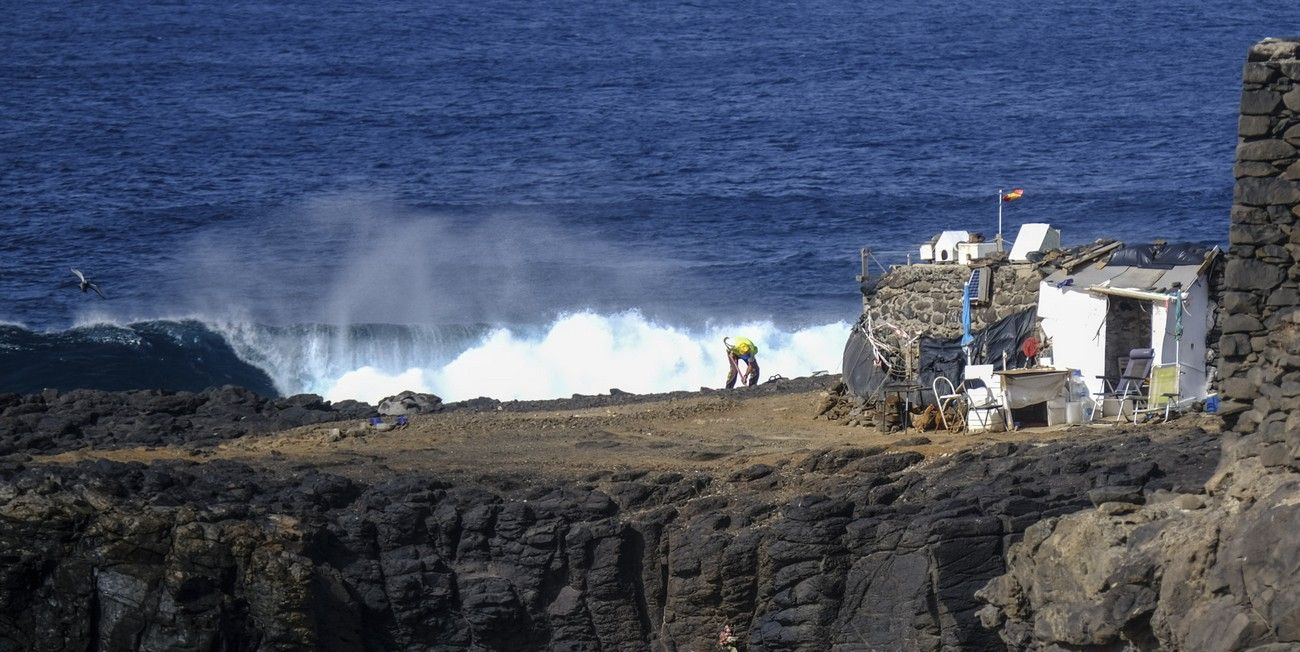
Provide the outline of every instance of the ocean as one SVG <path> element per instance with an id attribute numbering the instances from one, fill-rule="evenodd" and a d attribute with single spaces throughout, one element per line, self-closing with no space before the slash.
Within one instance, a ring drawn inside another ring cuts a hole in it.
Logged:
<path id="1" fill-rule="evenodd" d="M 13 3 L 0 33 L 0 392 L 83 387 L 192 389 L 233 382 L 264 392 L 373 400 L 401 389 L 429 390 L 446 398 L 546 398 L 619 389 L 642 393 L 720 385 L 726 372 L 720 338 L 741 333 L 758 342 L 764 377 L 837 370 L 844 340 L 859 311 L 858 248 L 871 246 L 882 264 L 901 262 L 932 234 L 950 227 L 995 233 L 998 188 L 1024 187 L 1024 198 L 1005 207 L 1008 236 L 1023 222 L 1051 222 L 1071 245 L 1104 237 L 1226 243 L 1242 62 L 1251 42 L 1300 30 L 1300 5 L 1272 2 L 917 2 L 583 3 L 277 2 Z M 87 272 L 109 299 L 68 287 L 73 267 Z"/>

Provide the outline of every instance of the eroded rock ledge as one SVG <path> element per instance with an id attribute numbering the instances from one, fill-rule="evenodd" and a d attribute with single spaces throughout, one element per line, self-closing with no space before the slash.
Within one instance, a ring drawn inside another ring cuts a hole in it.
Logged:
<path id="1" fill-rule="evenodd" d="M 1011 547 L 1008 573 L 992 581 L 979 595 L 990 604 L 980 612 L 986 626 L 997 628 L 1011 649 L 1155 649 L 1200 650 L 1294 649 L 1300 642 L 1300 550 L 1293 542 L 1300 527 L 1300 473 L 1267 473 L 1255 463 L 1242 467 L 1249 477 L 1219 477 L 1210 483 L 1211 496 L 1178 495 L 1144 506 L 1115 503 L 1065 518 L 1050 519 L 1029 527 L 1021 544 Z"/>
<path id="2" fill-rule="evenodd" d="M 711 649 L 723 624 L 733 625 L 749 649 L 986 649 L 1000 647 L 999 638 L 977 622 L 974 592 L 1004 570 L 1004 550 L 1032 524 L 1120 497 L 1133 501 L 1201 486 L 1215 462 L 1218 438 L 1199 429 L 1185 427 L 1143 434 L 1087 435 L 1043 445 L 999 443 L 924 462 L 916 452 L 845 448 L 815 451 L 781 464 L 752 466 L 724 476 L 626 471 L 594 473 L 583 483 L 506 491 L 411 473 L 368 485 L 291 464 L 85 462 L 74 466 L 3 463 L 0 477 L 0 649 L 260 650 L 525 649 Z"/>

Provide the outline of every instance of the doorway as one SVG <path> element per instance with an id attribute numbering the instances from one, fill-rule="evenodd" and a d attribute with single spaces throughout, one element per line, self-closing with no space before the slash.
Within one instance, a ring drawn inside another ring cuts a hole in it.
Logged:
<path id="1" fill-rule="evenodd" d="M 1152 348 L 1152 307 L 1149 301 L 1123 297 L 1109 296 L 1105 326 L 1105 376 L 1110 379 L 1118 379 L 1124 371 L 1130 351 L 1134 349 Z"/>

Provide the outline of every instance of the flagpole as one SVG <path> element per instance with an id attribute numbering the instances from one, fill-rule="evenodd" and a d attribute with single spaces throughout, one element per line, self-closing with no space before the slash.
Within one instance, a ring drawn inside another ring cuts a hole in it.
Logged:
<path id="1" fill-rule="evenodd" d="M 998 253 L 1003 251 L 1002 237 L 1003 219 L 1002 210 L 1003 198 L 1003 189 L 999 188 L 997 193 L 998 207 L 998 226 L 996 239 Z"/>

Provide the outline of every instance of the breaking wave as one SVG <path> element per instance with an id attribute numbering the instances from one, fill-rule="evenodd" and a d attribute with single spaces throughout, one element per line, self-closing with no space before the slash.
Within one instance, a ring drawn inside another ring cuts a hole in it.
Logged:
<path id="1" fill-rule="evenodd" d="M 819 371 L 837 372 L 849 324 L 840 322 L 788 330 L 766 321 L 686 327 L 654 322 L 635 310 L 607 315 L 588 311 L 564 314 L 545 326 L 460 325 L 432 326 L 372 324 L 341 326 L 319 325 L 271 326 L 245 322 L 182 320 L 145 321 L 125 325 L 96 324 L 43 334 L 17 326 L 0 326 L 0 390 L 28 392 L 46 388 L 150 389 L 154 388 L 196 390 L 228 383 L 244 385 L 264 394 L 317 393 L 331 400 L 355 399 L 370 402 L 406 389 L 435 393 L 449 401 L 485 396 L 501 399 L 539 399 L 608 392 L 613 387 L 635 394 L 721 386 L 727 369 L 720 342 L 724 335 L 744 334 L 759 343 L 762 375 L 796 377 Z"/>
<path id="2" fill-rule="evenodd" d="M 149 389 L 201 390 L 207 387 L 229 384 L 242 385 L 262 395 L 274 395 L 278 391 L 265 371 L 242 361 L 224 338 L 196 321 L 152 321 L 126 325 L 90 324 L 55 332 L 37 332 L 15 325 L 0 325 L 0 391 L 30 393 L 49 388 L 64 390 L 83 388 L 111 390 Z"/>

